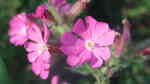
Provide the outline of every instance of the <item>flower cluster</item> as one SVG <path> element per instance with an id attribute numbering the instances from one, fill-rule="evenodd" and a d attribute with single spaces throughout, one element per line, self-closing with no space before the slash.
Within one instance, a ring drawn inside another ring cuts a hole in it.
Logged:
<path id="1" fill-rule="evenodd" d="M 41 28 L 39 25 L 32 21 L 30 17 L 27 16 L 29 15 L 25 13 L 21 13 L 12 18 L 10 22 L 10 27 L 9 31 L 10 41 L 12 44 L 17 45 L 24 46 L 27 52 L 28 52 L 27 57 L 30 63 L 32 63 L 32 70 L 36 75 L 40 75 L 41 78 L 46 79 L 48 77 L 49 69 L 50 58 L 51 56 L 49 52 L 48 53 L 48 48 L 47 43 L 49 36 L 49 31 L 47 27 L 43 25 L 41 25 Z"/>
<path id="2" fill-rule="evenodd" d="M 48 9 L 48 5 L 42 4 L 41 4 L 34 13 L 26 14 L 28 13 L 21 13 L 15 16 L 10 20 L 9 27 L 9 32 L 10 42 L 15 45 L 18 46 L 23 46 L 25 49 L 27 53 L 27 58 L 31 64 L 32 66 L 32 70 L 36 75 L 41 77 L 43 79 L 47 79 L 50 72 L 49 70 L 50 70 L 52 63 L 52 59 L 53 55 L 51 52 L 53 48 L 51 47 L 54 46 L 56 50 L 61 51 L 61 54 L 67 56 L 67 62 L 70 66 L 74 67 L 75 66 L 80 66 L 86 63 L 89 63 L 93 68 L 97 68 L 101 67 L 103 63 L 107 62 L 111 56 L 111 52 L 109 48 L 110 45 L 112 45 L 115 37 L 115 32 L 109 28 L 109 26 L 107 23 L 103 22 L 96 21 L 93 17 L 89 16 L 86 16 L 84 20 L 82 19 L 78 19 L 73 26 L 70 32 L 64 32 L 64 34 L 60 36 L 60 39 L 56 38 L 52 38 L 57 40 L 58 41 L 56 44 L 52 44 L 49 39 L 51 33 L 53 35 L 55 28 L 52 27 L 58 27 L 56 26 L 49 26 L 50 24 L 55 25 L 55 20 L 53 20 L 53 16 L 49 10 Z M 58 13 L 66 12 L 72 5 L 66 2 L 66 0 L 49 0 L 50 3 L 57 9 Z M 60 77 L 56 76 L 55 75 L 52 79 L 52 84 L 57 84 L 58 78 Z M 63 24 L 59 24 L 59 26 L 63 26 Z M 56 46 L 54 45 L 59 44 Z"/>

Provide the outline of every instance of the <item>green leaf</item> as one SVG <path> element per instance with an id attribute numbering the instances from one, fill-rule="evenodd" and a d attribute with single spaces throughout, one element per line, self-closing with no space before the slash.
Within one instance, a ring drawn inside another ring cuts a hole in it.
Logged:
<path id="1" fill-rule="evenodd" d="M 0 58 L 0 83 L 3 84 L 10 84 L 11 81 L 10 80 L 7 70 L 6 66 L 3 60 Z M 11 84 L 12 84 L 12 83 L 11 82 Z"/>

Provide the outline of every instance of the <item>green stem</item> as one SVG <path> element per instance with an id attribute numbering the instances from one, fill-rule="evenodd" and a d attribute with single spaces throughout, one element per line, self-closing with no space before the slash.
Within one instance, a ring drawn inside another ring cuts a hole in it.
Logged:
<path id="1" fill-rule="evenodd" d="M 51 4 L 50 6 L 49 4 L 48 9 L 51 13 L 55 20 L 59 25 L 62 24 L 62 19 L 56 10 Z"/>
<path id="2" fill-rule="evenodd" d="M 96 75 L 95 73 L 95 77 L 97 81 L 96 80 L 97 84 L 101 84 L 100 78 L 97 73 Z"/>
<path id="3" fill-rule="evenodd" d="M 101 84 L 101 82 L 99 74 L 97 71 L 88 66 L 88 68 L 92 74 L 95 78 L 96 80 L 96 84 Z"/>

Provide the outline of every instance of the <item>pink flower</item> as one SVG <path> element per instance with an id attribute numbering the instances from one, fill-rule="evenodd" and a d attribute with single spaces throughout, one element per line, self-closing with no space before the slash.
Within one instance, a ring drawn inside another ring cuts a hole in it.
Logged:
<path id="1" fill-rule="evenodd" d="M 39 18 L 42 22 L 48 26 L 52 24 L 54 19 L 48 9 L 48 6 L 45 4 L 40 4 L 37 8 L 34 14 L 35 19 L 36 18 Z"/>
<path id="2" fill-rule="evenodd" d="M 58 75 L 54 75 L 51 80 L 51 84 L 59 84 L 59 76 Z"/>
<path id="3" fill-rule="evenodd" d="M 69 84 L 65 81 L 60 82 L 62 81 L 61 80 L 59 76 L 60 75 L 54 75 L 51 80 L 51 84 Z"/>
<path id="4" fill-rule="evenodd" d="M 9 24 L 10 28 L 9 30 L 10 42 L 15 45 L 23 45 L 28 39 L 27 31 L 30 27 L 31 22 L 30 22 L 29 18 L 28 18 L 26 13 L 23 13 L 19 14 L 15 16 L 11 19 Z"/>
<path id="5" fill-rule="evenodd" d="M 39 76 L 43 79 L 47 79 L 49 73 L 50 63 L 51 54 L 49 53 L 47 43 L 49 36 L 49 32 L 47 28 L 48 27 L 44 27 L 44 29 L 40 29 L 40 27 L 36 24 L 32 24 L 32 29 L 31 27 L 28 31 L 28 36 L 30 41 L 28 41 L 25 45 L 26 50 L 28 53 L 27 57 L 28 57 L 29 62 L 32 63 L 32 71 L 37 75 L 41 75 Z"/>
<path id="6" fill-rule="evenodd" d="M 66 82 L 62 82 L 62 84 L 69 84 Z"/>
<path id="7" fill-rule="evenodd" d="M 42 4 L 38 6 L 35 12 L 35 16 L 40 18 L 43 19 L 49 19 L 51 16 L 51 14 L 48 10 L 48 6 L 44 4 Z"/>
<path id="8" fill-rule="evenodd" d="M 146 55 L 150 55 L 150 48 L 149 47 L 142 50 L 137 51 L 137 53 Z"/>
<path id="9" fill-rule="evenodd" d="M 115 36 L 115 32 L 110 29 L 109 28 L 108 24 L 103 22 L 98 22 L 90 16 L 88 16 L 85 18 L 85 22 L 81 19 L 80 19 L 74 24 L 72 32 L 68 32 L 64 33 L 64 34 L 61 38 L 61 40 L 60 40 L 62 44 L 60 48 L 64 53 L 64 54 L 68 56 L 67 59 L 68 64 L 72 66 L 75 66 L 83 64 L 88 61 L 93 68 L 97 68 L 101 66 L 103 63 L 103 61 L 107 61 L 110 57 L 111 53 L 108 47 L 108 46 L 112 44 Z"/>

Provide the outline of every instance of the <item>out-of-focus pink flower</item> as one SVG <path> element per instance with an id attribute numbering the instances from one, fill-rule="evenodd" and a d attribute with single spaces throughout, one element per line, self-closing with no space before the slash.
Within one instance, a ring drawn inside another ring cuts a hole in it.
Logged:
<path id="1" fill-rule="evenodd" d="M 67 0 L 49 0 L 49 3 L 55 7 L 58 13 L 59 12 L 61 14 L 62 14 L 69 11 L 71 9 L 72 5 L 73 4 L 68 3 Z"/>
<path id="2" fill-rule="evenodd" d="M 129 42 L 131 38 L 130 37 L 130 33 L 131 25 L 127 19 L 123 19 L 122 23 L 123 25 L 123 37 L 126 44 L 129 43 Z"/>
<path id="3" fill-rule="evenodd" d="M 43 19 L 47 19 L 51 17 L 51 14 L 48 10 L 48 6 L 46 4 L 42 4 L 38 6 L 35 12 L 35 16 L 40 18 Z"/>
<path id="4" fill-rule="evenodd" d="M 22 13 L 20 14 L 19 14 L 13 17 L 10 21 L 9 25 L 10 29 L 9 30 L 10 42 L 15 45 L 23 45 L 28 39 L 27 30 L 32 26 L 29 24 L 32 24 L 28 17 L 27 18 L 27 14 L 26 13 Z"/>
<path id="5" fill-rule="evenodd" d="M 70 18 L 78 16 L 83 10 L 85 7 L 86 9 L 87 2 L 88 4 L 90 0 L 77 0 L 76 3 L 74 3 L 70 9 L 66 14 L 68 16 L 70 16 Z"/>
<path id="6" fill-rule="evenodd" d="M 126 44 L 127 46 L 130 41 L 130 30 L 131 26 L 127 19 L 124 19 L 122 23 L 123 23 L 123 33 L 122 34 L 117 36 L 115 39 L 113 46 L 115 48 L 115 52 L 114 55 L 116 56 L 120 56 L 123 51 L 124 53 L 124 48 Z"/>
<path id="7" fill-rule="evenodd" d="M 59 75 L 54 75 L 51 80 L 51 84 L 69 84 L 67 82 L 63 81 L 61 83 Z"/>
<path id="8" fill-rule="evenodd" d="M 62 84 L 69 84 L 66 82 L 62 82 Z"/>
<path id="9" fill-rule="evenodd" d="M 114 50 L 115 48 L 114 55 L 116 56 L 120 56 L 123 51 L 124 45 L 125 44 L 124 40 L 122 36 L 118 35 L 115 39 L 113 46 Z"/>
<path id="10" fill-rule="evenodd" d="M 28 57 L 29 62 L 32 63 L 32 71 L 37 75 L 41 75 L 39 76 L 43 79 L 47 79 L 49 73 L 50 63 L 51 54 L 49 53 L 48 48 L 47 42 L 49 37 L 49 32 L 47 27 L 44 27 L 44 29 L 42 29 L 36 24 L 32 24 L 32 29 L 31 27 L 28 31 L 28 37 L 30 41 L 26 42 L 25 46 L 26 50 L 28 53 L 27 57 Z"/>
<path id="11" fill-rule="evenodd" d="M 138 53 L 146 55 L 150 55 L 150 48 L 146 48 L 142 50 L 137 51 L 139 52 Z"/>
<path id="12" fill-rule="evenodd" d="M 44 24 L 48 25 L 52 24 L 54 19 L 53 18 L 51 14 L 48 9 L 48 6 L 46 4 L 42 4 L 38 6 L 34 14 L 34 17 L 39 18 L 40 18 L 40 19 Z"/>
<path id="13" fill-rule="evenodd" d="M 51 84 L 59 84 L 59 77 L 60 76 L 56 75 L 54 76 L 53 76 L 51 80 Z"/>
<path id="14" fill-rule="evenodd" d="M 60 48 L 64 53 L 65 54 L 68 56 L 67 59 L 68 64 L 72 66 L 75 66 L 83 64 L 86 62 L 90 62 L 90 64 L 93 68 L 97 68 L 101 66 L 103 63 L 103 61 L 107 61 L 110 58 L 111 54 L 110 50 L 109 50 L 108 46 L 112 44 L 115 36 L 115 32 L 110 29 L 109 28 L 108 24 L 103 22 L 99 22 L 94 19 L 90 16 L 88 16 L 85 18 L 85 22 L 81 19 L 80 19 L 74 24 L 72 32 L 68 32 L 64 33 L 64 34 L 61 38 L 61 40 L 60 40 L 62 44 Z"/>

